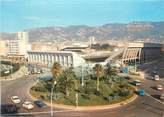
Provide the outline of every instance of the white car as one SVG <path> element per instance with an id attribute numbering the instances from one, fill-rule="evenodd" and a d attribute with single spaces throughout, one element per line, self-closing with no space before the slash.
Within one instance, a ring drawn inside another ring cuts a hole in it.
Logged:
<path id="1" fill-rule="evenodd" d="M 141 81 L 139 80 L 135 80 L 134 83 L 136 86 L 140 86 L 141 85 Z"/>
<path id="2" fill-rule="evenodd" d="M 12 102 L 16 104 L 20 103 L 21 101 L 18 96 L 12 96 L 11 99 Z"/>
<path id="3" fill-rule="evenodd" d="M 34 108 L 33 104 L 29 101 L 25 101 L 22 106 L 27 109 L 30 110 Z"/>
<path id="4" fill-rule="evenodd" d="M 155 75 L 154 78 L 155 81 L 159 81 L 160 79 L 159 75 Z"/>
<path id="5" fill-rule="evenodd" d="M 163 100 L 164 100 L 164 92 L 162 95 L 161 93 L 160 99 Z"/>
<path id="6" fill-rule="evenodd" d="M 159 91 L 163 90 L 163 89 L 162 85 L 157 85 L 157 90 L 161 90 Z"/>

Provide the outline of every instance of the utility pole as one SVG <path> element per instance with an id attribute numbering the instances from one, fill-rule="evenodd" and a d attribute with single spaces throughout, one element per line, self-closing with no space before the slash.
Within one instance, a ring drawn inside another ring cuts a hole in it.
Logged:
<path id="1" fill-rule="evenodd" d="M 78 108 L 78 102 L 79 104 L 78 100 L 79 102 L 78 97 L 78 93 L 75 94 L 76 100 L 75 104 L 76 102 L 76 108 Z"/>
<path id="2" fill-rule="evenodd" d="M 12 57 L 10 63 L 11 66 L 10 75 L 11 80 L 12 78 L 13 67 L 12 64 Z"/>
<path id="3" fill-rule="evenodd" d="M 52 101 L 53 95 L 53 91 L 57 82 L 55 80 L 53 83 L 53 87 L 51 89 L 51 116 L 53 116 L 53 110 Z"/>
<path id="4" fill-rule="evenodd" d="M 81 82 L 81 86 L 84 86 L 84 78 L 83 71 L 83 67 L 81 67 L 81 79 L 82 77 Z"/>
<path id="5" fill-rule="evenodd" d="M 135 60 L 135 73 L 137 70 L 136 65 L 136 61 L 137 57 Z"/>

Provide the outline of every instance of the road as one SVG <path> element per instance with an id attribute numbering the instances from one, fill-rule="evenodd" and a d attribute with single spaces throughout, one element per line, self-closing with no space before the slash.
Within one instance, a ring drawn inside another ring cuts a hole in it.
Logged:
<path id="1" fill-rule="evenodd" d="M 111 109 L 88 111 L 83 111 L 67 110 L 60 108 L 54 108 L 54 117 L 163 117 L 164 113 L 164 105 L 153 99 L 153 98 L 146 95 L 142 97 L 139 96 L 135 101 L 134 101 L 126 105 L 123 105 L 123 106 Z M 21 99 L 22 100 L 32 100 L 29 95 L 28 92 L 29 87 L 33 84 L 35 83 L 35 82 L 34 78 L 20 78 L 10 81 L 1 81 L 1 92 L 2 104 L 7 104 L 11 103 L 10 97 L 14 95 L 18 95 Z M 20 108 L 19 113 L 20 115 L 18 116 L 23 117 L 25 116 L 30 117 L 45 117 L 50 116 L 50 109 L 49 107 L 45 109 L 40 109 L 36 107 L 35 106 L 34 110 L 28 111 L 22 108 Z M 143 78 L 141 87 L 144 88 L 147 93 L 153 96 L 157 99 L 159 98 L 158 96 L 163 92 L 157 91 L 154 87 L 158 84 L 162 84 L 164 87 L 164 82 L 157 82 L 152 80 L 144 79 Z M 19 115 L 14 115 L 12 117 L 16 117 Z M 155 66 L 153 65 L 152 65 L 153 67 Z"/>

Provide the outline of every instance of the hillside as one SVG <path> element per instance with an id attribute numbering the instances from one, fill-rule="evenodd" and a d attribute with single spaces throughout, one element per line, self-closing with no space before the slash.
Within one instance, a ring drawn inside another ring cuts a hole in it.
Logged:
<path id="1" fill-rule="evenodd" d="M 97 40 L 103 40 L 101 39 L 110 40 L 110 39 L 117 40 L 146 40 L 155 41 L 157 42 L 164 41 L 164 22 L 131 22 L 133 23 L 123 24 L 116 24 L 118 23 L 112 24 L 106 24 L 102 26 L 97 27 L 93 27 L 84 25 L 71 26 L 67 27 L 47 27 L 32 29 L 25 30 L 29 32 L 29 37 L 31 42 L 34 41 L 55 41 L 74 40 L 82 40 L 87 41 L 90 36 L 94 36 Z M 0 38 L 5 39 L 9 39 L 13 38 L 13 34 L 1 33 Z"/>

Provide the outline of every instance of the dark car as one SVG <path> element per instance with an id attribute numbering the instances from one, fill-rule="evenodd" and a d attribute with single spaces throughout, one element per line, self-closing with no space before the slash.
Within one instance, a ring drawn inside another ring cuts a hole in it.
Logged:
<path id="1" fill-rule="evenodd" d="M 1 114 L 11 114 L 18 113 L 18 107 L 16 105 L 10 104 L 3 104 L 5 105 L 1 105 Z"/>
<path id="2" fill-rule="evenodd" d="M 47 105 L 41 101 L 40 100 L 36 100 L 35 102 L 34 100 L 34 104 L 41 108 L 43 108 L 47 107 Z"/>

